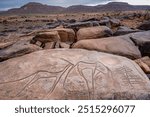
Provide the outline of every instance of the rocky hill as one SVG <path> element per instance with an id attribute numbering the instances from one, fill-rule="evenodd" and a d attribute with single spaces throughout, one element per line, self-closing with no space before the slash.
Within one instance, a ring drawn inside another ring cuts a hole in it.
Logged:
<path id="1" fill-rule="evenodd" d="M 131 5 L 127 3 L 123 2 L 111 2 L 107 4 L 103 5 L 91 6 L 79 5 L 75 5 L 67 7 L 67 8 L 59 6 L 52 6 L 39 3 L 33 2 L 31 2 L 19 8 L 14 8 L 7 11 L 0 12 L 0 14 L 36 14 L 34 13 L 38 14 L 45 13 L 45 14 L 50 13 L 48 14 L 57 13 L 70 13 L 87 12 L 93 12 L 110 11 L 126 11 L 143 10 L 149 10 L 150 8 L 150 6 L 146 5 L 136 6 L 138 5 Z"/>
<path id="2" fill-rule="evenodd" d="M 45 13 L 57 13 L 62 12 L 65 8 L 58 6 L 52 6 L 46 5 L 39 3 L 31 2 L 19 8 L 10 9 L 10 10 L 3 12 L 0 13 L 7 14 L 29 14 L 40 13 L 38 14 Z"/>

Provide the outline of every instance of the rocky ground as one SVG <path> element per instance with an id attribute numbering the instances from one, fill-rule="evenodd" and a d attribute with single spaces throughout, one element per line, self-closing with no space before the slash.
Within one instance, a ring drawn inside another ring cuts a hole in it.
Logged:
<path id="1" fill-rule="evenodd" d="M 0 16 L 0 99 L 150 99 L 150 53 L 150 13 L 143 11 L 138 11 L 134 12 L 119 12 L 97 13 L 64 14 L 42 15 L 4 16 Z"/>

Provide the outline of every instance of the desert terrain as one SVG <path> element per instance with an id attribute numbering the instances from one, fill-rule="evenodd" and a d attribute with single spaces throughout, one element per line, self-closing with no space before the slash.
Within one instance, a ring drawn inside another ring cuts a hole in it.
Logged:
<path id="1" fill-rule="evenodd" d="M 76 99 L 150 99 L 150 10 L 136 10 L 126 11 L 116 10 L 114 11 L 88 12 L 62 13 L 44 14 L 40 13 L 32 14 L 10 14 L 4 14 L 0 15 L 0 99 Z"/>

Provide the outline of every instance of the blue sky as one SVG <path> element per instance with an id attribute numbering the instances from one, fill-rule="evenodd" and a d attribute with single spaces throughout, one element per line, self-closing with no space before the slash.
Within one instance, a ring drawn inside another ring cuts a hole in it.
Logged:
<path id="1" fill-rule="evenodd" d="M 12 8 L 16 8 L 21 6 L 29 2 L 39 2 L 45 4 L 52 5 L 63 6 L 67 7 L 67 6 L 80 4 L 87 5 L 94 5 L 107 3 L 111 1 L 118 1 L 127 2 L 131 4 L 144 5 L 150 5 L 150 0 L 0 0 L 0 10 L 6 10 Z"/>

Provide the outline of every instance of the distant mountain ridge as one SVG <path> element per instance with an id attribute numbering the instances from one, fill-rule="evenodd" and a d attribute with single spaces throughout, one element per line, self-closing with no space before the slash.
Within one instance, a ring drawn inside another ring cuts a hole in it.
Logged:
<path id="1" fill-rule="evenodd" d="M 14 8 L 7 11 L 0 11 L 0 14 L 39 14 L 43 13 L 47 14 L 60 13 L 70 13 L 87 12 L 93 12 L 110 11 L 126 11 L 143 10 L 150 10 L 150 5 L 131 5 L 127 3 L 123 2 L 111 2 L 107 4 L 103 5 L 91 6 L 80 5 L 76 5 L 65 8 L 66 7 L 56 6 L 52 6 L 39 3 L 33 2 L 31 2 L 19 8 Z"/>
<path id="2" fill-rule="evenodd" d="M 7 11 L 2 12 L 2 13 L 7 14 L 28 14 L 43 13 L 56 13 L 61 12 L 65 9 L 63 7 L 57 6 L 52 6 L 46 5 L 39 3 L 33 2 L 31 2 L 19 8 L 14 8 Z"/>

